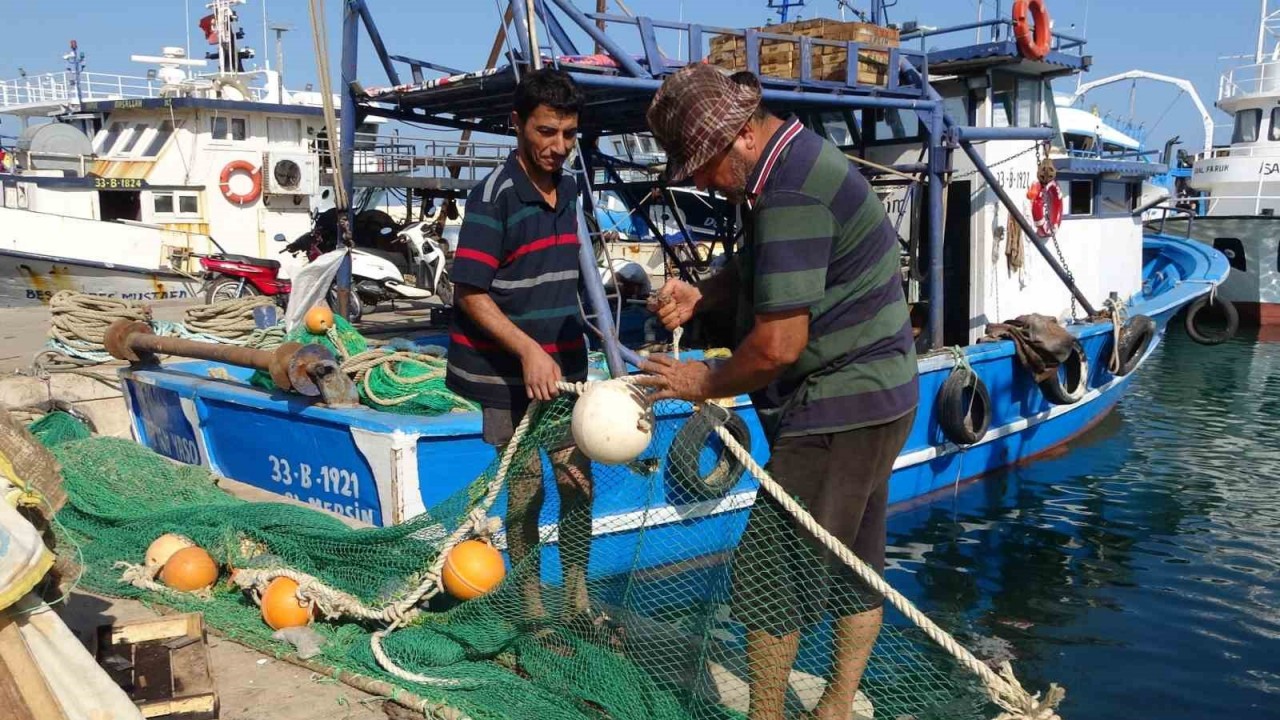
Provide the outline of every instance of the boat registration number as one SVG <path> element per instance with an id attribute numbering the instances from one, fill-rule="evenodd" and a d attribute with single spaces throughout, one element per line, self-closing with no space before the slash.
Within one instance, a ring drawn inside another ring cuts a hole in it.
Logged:
<path id="1" fill-rule="evenodd" d="M 271 466 L 271 481 L 286 486 L 296 485 L 303 490 L 317 489 L 336 496 L 347 497 L 359 499 L 359 480 L 356 473 L 345 469 L 327 466 L 316 468 L 309 464 L 299 462 L 295 464 L 284 458 L 271 455 L 267 458 Z"/>

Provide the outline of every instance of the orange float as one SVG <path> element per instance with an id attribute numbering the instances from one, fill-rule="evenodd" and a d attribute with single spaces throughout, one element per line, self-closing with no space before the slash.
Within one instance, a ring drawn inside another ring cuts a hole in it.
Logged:
<path id="1" fill-rule="evenodd" d="M 223 169 L 220 176 L 219 188 L 226 199 L 231 203 L 241 206 L 252 203 L 260 197 L 262 190 L 262 176 L 260 168 L 256 168 L 247 160 L 236 160 L 227 164 Z M 252 182 L 250 191 L 246 193 L 233 193 L 230 188 L 230 177 L 237 172 L 244 172 L 248 174 Z"/>
<path id="2" fill-rule="evenodd" d="M 335 322 L 333 312 L 327 307 L 323 305 L 319 305 L 309 309 L 304 318 L 304 323 L 306 328 L 311 334 L 320 335 L 324 334 L 333 327 Z"/>
<path id="3" fill-rule="evenodd" d="M 1059 185 L 1055 180 L 1043 185 L 1038 182 L 1033 183 L 1028 191 L 1027 196 L 1031 203 L 1032 217 L 1038 234 L 1042 237 L 1051 237 L 1062 224 L 1064 208 L 1063 196 Z"/>
<path id="4" fill-rule="evenodd" d="M 1016 0 L 1012 9 L 1014 33 L 1019 52 L 1025 58 L 1035 61 L 1043 60 L 1050 52 L 1052 39 L 1050 17 L 1044 0 Z"/>
<path id="5" fill-rule="evenodd" d="M 145 565 L 149 568 L 157 569 L 162 568 L 175 553 L 181 550 L 196 545 L 191 540 L 183 536 L 171 533 L 167 533 L 155 539 L 148 547 L 145 554 Z"/>
<path id="6" fill-rule="evenodd" d="M 460 600 L 470 600 L 488 593 L 498 586 L 505 577 L 506 569 L 501 553 L 486 542 L 474 539 L 460 543 L 451 550 L 443 567 L 442 578 L 445 589 L 451 595 Z"/>
<path id="7" fill-rule="evenodd" d="M 160 579 L 171 588 L 181 591 L 196 591 L 209 587 L 216 581 L 218 574 L 218 566 L 211 556 L 202 548 L 194 546 L 179 550 L 173 554 L 165 564 L 160 574 Z"/>
<path id="8" fill-rule="evenodd" d="M 274 630 L 308 625 L 314 617 L 314 605 L 304 604 L 297 598 L 298 582 L 286 577 L 277 577 L 270 582 L 261 597 L 261 610 L 264 621 Z"/>

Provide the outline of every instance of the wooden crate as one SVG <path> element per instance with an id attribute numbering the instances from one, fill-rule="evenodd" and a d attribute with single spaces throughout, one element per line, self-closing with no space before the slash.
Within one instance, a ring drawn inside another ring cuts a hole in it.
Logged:
<path id="1" fill-rule="evenodd" d="M 210 671 L 204 624 L 201 613 L 188 613 L 151 620 L 100 626 L 97 637 L 97 659 L 116 683 L 124 689 L 145 718 L 168 718 L 172 720 L 214 720 L 218 717 L 218 701 Z"/>
<path id="2" fill-rule="evenodd" d="M 859 22 L 841 22 L 824 18 L 755 28 L 761 32 L 794 36 L 794 40 L 762 39 L 760 51 L 760 73 L 764 76 L 798 80 L 800 73 L 800 57 L 799 36 L 842 42 L 854 41 L 860 43 L 857 77 L 859 84 L 882 86 L 887 84 L 889 54 L 887 48 L 899 46 L 899 35 L 897 30 Z M 811 77 L 818 80 L 843 82 L 847 79 L 848 47 L 815 45 L 810 53 Z M 746 69 L 745 37 L 720 35 L 711 39 L 708 61 L 712 64 L 734 71 Z"/>

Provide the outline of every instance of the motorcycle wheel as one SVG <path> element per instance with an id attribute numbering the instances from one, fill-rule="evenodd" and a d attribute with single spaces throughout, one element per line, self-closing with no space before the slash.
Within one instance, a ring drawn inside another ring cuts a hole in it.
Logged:
<path id="1" fill-rule="evenodd" d="M 454 299 L 454 287 L 447 273 L 443 273 L 437 286 L 434 291 L 437 296 L 445 306 L 452 306 Z"/>
<path id="2" fill-rule="evenodd" d="M 205 296 L 207 304 L 213 304 L 217 302 L 259 295 L 261 293 L 250 283 L 245 281 L 242 288 L 240 279 L 228 277 L 221 277 L 208 284 Z"/>
<path id="3" fill-rule="evenodd" d="M 363 302 L 360 297 L 358 292 L 353 288 L 349 293 L 348 312 L 348 318 L 349 322 L 354 323 L 358 322 L 362 319 L 363 311 Z M 330 290 L 327 299 L 329 305 L 336 314 L 338 306 L 337 291 L 337 287 L 333 286 Z"/>

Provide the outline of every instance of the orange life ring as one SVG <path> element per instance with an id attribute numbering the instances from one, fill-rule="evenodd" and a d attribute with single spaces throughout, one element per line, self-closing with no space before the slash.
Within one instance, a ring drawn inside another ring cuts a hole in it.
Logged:
<path id="1" fill-rule="evenodd" d="M 262 176 L 260 168 L 256 168 L 247 160 L 236 160 L 226 164 L 221 173 L 219 186 L 222 193 L 229 202 L 241 206 L 252 203 L 260 197 L 262 190 Z M 249 174 L 252 184 L 250 191 L 243 194 L 231 192 L 229 181 L 232 174 L 238 171 L 243 171 Z"/>
<path id="2" fill-rule="evenodd" d="M 1038 234 L 1042 237 L 1049 237 L 1061 226 L 1064 205 L 1060 185 L 1054 181 L 1042 187 L 1040 183 L 1033 183 L 1027 193 L 1027 197 L 1031 202 L 1033 220 Z"/>
<path id="3" fill-rule="evenodd" d="M 1051 50 L 1051 30 L 1050 19 L 1046 6 L 1045 0 L 1016 0 L 1013 9 L 1013 28 L 1019 52 L 1025 58 L 1036 61 L 1043 60 Z"/>

